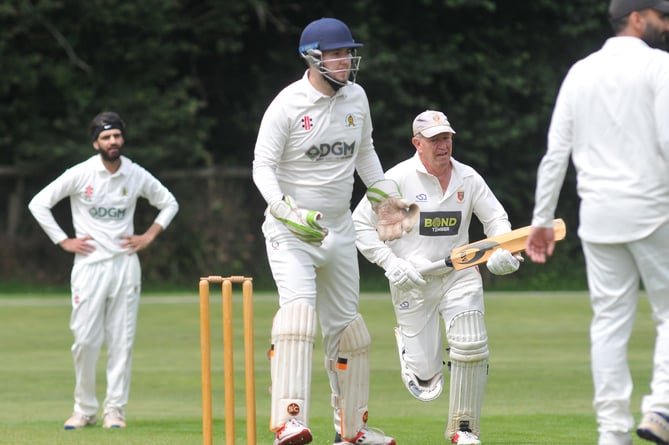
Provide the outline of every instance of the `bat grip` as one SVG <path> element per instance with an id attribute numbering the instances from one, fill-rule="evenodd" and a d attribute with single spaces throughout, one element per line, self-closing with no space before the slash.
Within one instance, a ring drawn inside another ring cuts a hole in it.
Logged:
<path id="1" fill-rule="evenodd" d="M 445 266 L 449 267 L 453 267 L 450 256 L 443 259 L 434 262 L 428 265 L 417 268 L 417 271 L 422 274 L 428 274 Z"/>

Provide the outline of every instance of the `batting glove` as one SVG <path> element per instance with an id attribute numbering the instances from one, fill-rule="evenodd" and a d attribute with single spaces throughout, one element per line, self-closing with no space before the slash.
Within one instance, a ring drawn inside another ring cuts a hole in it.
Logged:
<path id="1" fill-rule="evenodd" d="M 270 214 L 283 223 L 288 229 L 292 233 L 301 240 L 306 242 L 320 245 L 328 233 L 328 229 L 320 225 L 317 221 L 322 218 L 322 214 L 318 211 L 301 209 L 296 207 L 293 199 L 289 196 L 285 196 L 282 200 L 274 202 L 270 207 Z"/>
<path id="2" fill-rule="evenodd" d="M 487 261 L 486 266 L 491 273 L 497 275 L 504 275 L 512 273 L 518 270 L 522 257 L 521 255 L 515 256 L 505 249 L 497 249 L 492 254 Z"/>
<path id="3" fill-rule="evenodd" d="M 398 184 L 394 180 L 384 179 L 373 183 L 368 189 L 366 195 L 378 217 L 377 230 L 381 241 L 400 239 L 404 232 L 410 232 L 413 228 L 419 216 L 420 210 L 417 204 L 413 203 L 410 204 L 402 198 Z"/>
<path id="4" fill-rule="evenodd" d="M 395 258 L 386 270 L 385 275 L 389 280 L 390 283 L 403 291 L 408 291 L 426 283 L 422 276 L 410 262 L 400 258 Z"/>

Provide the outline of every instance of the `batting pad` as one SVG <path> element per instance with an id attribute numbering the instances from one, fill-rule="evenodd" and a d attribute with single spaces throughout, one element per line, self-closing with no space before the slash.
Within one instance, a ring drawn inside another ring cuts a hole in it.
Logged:
<path id="1" fill-rule="evenodd" d="M 270 429 L 275 431 L 282 427 L 290 418 L 294 418 L 308 426 L 312 367 L 312 357 L 316 332 L 316 314 L 313 307 L 305 303 L 293 303 L 279 309 L 274 318 L 271 335 L 272 344 L 271 363 L 271 377 L 272 381 L 271 398 L 271 410 Z"/>
<path id="2" fill-rule="evenodd" d="M 450 385 L 449 416 L 445 436 L 449 441 L 457 431 L 469 429 L 476 435 L 480 435 L 480 421 L 483 398 L 487 381 L 488 361 L 488 339 L 483 314 L 479 311 L 469 311 L 458 314 L 452 319 L 447 333 L 447 337 L 450 347 L 451 372 Z"/>
<path id="3" fill-rule="evenodd" d="M 330 374 L 336 376 L 336 382 L 333 386 L 332 405 L 335 411 L 335 421 L 338 425 L 340 434 L 344 439 L 354 438 L 366 421 L 369 395 L 369 350 L 371 342 L 371 338 L 362 316 L 359 314 L 345 329 L 340 340 L 337 360 L 328 367 Z"/>

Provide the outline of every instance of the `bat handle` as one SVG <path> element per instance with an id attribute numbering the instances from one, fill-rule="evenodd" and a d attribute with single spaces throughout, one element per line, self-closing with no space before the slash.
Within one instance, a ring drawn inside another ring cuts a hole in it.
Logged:
<path id="1" fill-rule="evenodd" d="M 434 262 L 428 265 L 418 268 L 417 271 L 422 274 L 427 274 L 434 271 L 439 269 L 445 266 L 453 267 L 452 261 L 451 261 L 450 256 L 443 259 Z"/>

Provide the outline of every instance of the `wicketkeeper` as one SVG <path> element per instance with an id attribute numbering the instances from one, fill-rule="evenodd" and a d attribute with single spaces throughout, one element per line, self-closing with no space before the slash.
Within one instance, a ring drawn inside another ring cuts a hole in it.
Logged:
<path id="1" fill-rule="evenodd" d="M 424 402 L 436 399 L 442 391 L 444 362 L 440 318 L 444 321 L 449 350 L 450 386 L 450 402 L 445 438 L 455 444 L 480 444 L 480 417 L 488 370 L 488 339 L 485 325 L 482 280 L 477 267 L 455 271 L 446 265 L 423 276 L 419 270 L 444 257 L 455 247 L 469 243 L 468 232 L 473 214 L 479 219 L 487 236 L 495 236 L 512 230 L 506 212 L 480 175 L 472 168 L 452 158 L 453 129 L 443 112 L 428 110 L 419 114 L 413 122 L 413 144 L 416 150 L 414 156 L 387 171 L 386 178 L 397 182 L 405 195 L 420 206 L 420 216 L 416 227 L 400 239 L 384 242 L 376 236 L 377 215 L 365 198 L 357 206 L 353 215 L 359 250 L 368 260 L 381 266 L 389 280 L 392 300 L 398 325 L 395 331 L 398 348 L 402 379 L 411 395 Z M 490 272 L 500 275 L 511 273 L 519 268 L 519 259 L 506 250 L 497 249 L 486 263 Z"/>

